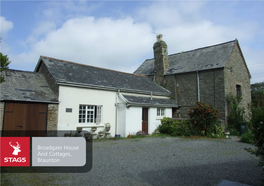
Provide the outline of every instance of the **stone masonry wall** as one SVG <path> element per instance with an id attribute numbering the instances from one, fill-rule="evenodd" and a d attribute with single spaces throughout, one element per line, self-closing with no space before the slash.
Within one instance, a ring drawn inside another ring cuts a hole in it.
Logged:
<path id="1" fill-rule="evenodd" d="M 179 74 L 175 75 L 165 76 L 166 83 L 164 87 L 171 91 L 173 97 L 177 103 L 181 106 L 180 109 L 174 111 L 173 117 L 178 118 L 188 118 L 188 112 L 189 108 L 195 106 L 198 100 L 197 77 L 197 72 L 191 72 L 189 73 Z M 223 126 L 225 122 L 225 102 L 224 79 L 224 73 L 223 69 L 216 69 L 214 70 L 200 71 L 199 74 L 200 98 L 200 102 L 205 102 L 216 107 L 219 111 L 221 115 L 220 119 L 223 120 Z"/>
<path id="2" fill-rule="evenodd" d="M 175 95 L 175 99 L 180 106 L 180 112 L 179 117 L 184 118 L 188 118 L 188 112 L 189 108 L 195 106 L 198 99 L 197 87 L 197 83 L 196 72 L 190 72 L 192 73 L 187 73 L 174 75 L 175 79 L 175 91 L 174 89 Z"/>
<path id="3" fill-rule="evenodd" d="M 58 126 L 58 104 L 49 104 L 48 107 L 47 125 L 47 131 L 52 130 L 57 130 Z"/>
<path id="4" fill-rule="evenodd" d="M 3 126 L 4 116 L 4 107 L 5 103 L 4 102 L 0 102 L 0 130 L 3 130 Z M 3 133 L 0 133 L 0 137 L 2 134 Z"/>
<path id="5" fill-rule="evenodd" d="M 168 70 L 169 66 L 168 55 L 167 48 L 167 44 L 163 41 L 158 41 L 154 44 L 153 49 L 154 51 L 155 65 L 154 69 L 155 73 L 155 81 L 162 86 L 165 87 L 165 82 L 164 73 Z"/>
<path id="6" fill-rule="evenodd" d="M 44 74 L 45 77 L 50 87 L 54 92 L 55 93 L 57 94 L 59 89 L 58 86 L 58 84 L 57 86 L 54 79 L 48 70 L 45 64 L 43 63 L 42 63 L 39 69 L 39 72 Z"/>
<path id="7" fill-rule="evenodd" d="M 203 102 L 208 103 L 208 104 L 213 106 L 217 109 L 219 110 L 220 115 L 220 119 L 225 120 L 225 101 L 224 82 L 224 73 L 223 69 L 216 69 L 212 70 L 202 71 L 199 72 L 200 96 L 200 101 Z"/>
<path id="8" fill-rule="evenodd" d="M 224 73 L 225 79 L 225 95 L 227 95 L 230 93 L 234 95 L 236 95 L 236 85 L 241 85 L 242 99 L 240 106 L 245 108 L 247 116 L 249 112 L 248 108 L 248 104 L 251 103 L 251 95 L 250 78 L 245 64 L 239 48 L 237 43 L 233 50 L 225 67 Z"/>

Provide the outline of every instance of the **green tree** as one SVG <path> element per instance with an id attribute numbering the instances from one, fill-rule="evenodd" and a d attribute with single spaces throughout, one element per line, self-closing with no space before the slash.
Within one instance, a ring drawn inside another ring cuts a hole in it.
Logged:
<path id="1" fill-rule="evenodd" d="M 263 107 L 264 105 L 264 82 L 260 83 L 256 83 L 251 85 L 251 89 L 252 101 L 253 106 L 258 107 Z"/>
<path id="2" fill-rule="evenodd" d="M 9 69 L 8 66 L 9 65 L 11 61 L 9 61 L 9 59 L 7 55 L 3 55 L 0 51 L 1 58 L 0 67 L 0 83 L 1 83 L 5 81 L 4 77 L 3 72 L 7 71 Z"/>

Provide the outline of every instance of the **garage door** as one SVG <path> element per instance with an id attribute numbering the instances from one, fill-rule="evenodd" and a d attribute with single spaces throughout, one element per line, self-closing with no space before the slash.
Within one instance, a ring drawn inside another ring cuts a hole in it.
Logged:
<path id="1" fill-rule="evenodd" d="M 40 136 L 45 136 L 46 131 L 47 119 L 47 104 L 31 103 L 5 103 L 4 120 L 3 132 L 3 136 L 27 136 L 34 131 L 35 135 Z M 14 132 L 11 131 L 16 131 Z"/>

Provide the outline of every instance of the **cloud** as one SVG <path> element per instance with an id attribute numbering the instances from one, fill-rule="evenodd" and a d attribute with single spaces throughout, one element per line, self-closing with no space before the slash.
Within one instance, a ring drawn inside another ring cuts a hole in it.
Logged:
<path id="1" fill-rule="evenodd" d="M 0 21 L 1 25 L 0 23 L 1 28 L 0 28 L 2 36 L 3 35 L 7 33 L 7 32 L 13 29 L 13 23 L 10 21 L 6 20 L 6 18 L 1 16 L 0 17 Z"/>
<path id="2" fill-rule="evenodd" d="M 32 50 L 26 53 L 23 53 L 16 57 L 19 62 L 15 65 L 24 64 L 36 64 L 37 60 L 36 56 L 44 55 L 47 56 L 76 62 L 91 65 L 107 68 L 133 72 L 136 69 L 130 69 L 128 68 L 140 58 L 138 57 L 145 55 L 153 45 L 153 34 L 151 34 L 151 28 L 148 24 L 140 23 L 134 23 L 132 18 L 128 17 L 124 19 L 120 19 L 102 18 L 96 19 L 93 17 L 84 17 L 80 18 L 75 18 L 67 21 L 58 29 L 50 31 L 42 40 L 35 42 L 32 46 Z"/>
<path id="3" fill-rule="evenodd" d="M 20 69 L 33 70 L 37 62 L 40 55 L 91 65 L 128 72 L 133 72 L 146 59 L 153 58 L 153 52 L 152 47 L 156 39 L 155 34 L 150 32 L 160 33 L 164 35 L 163 39 L 168 45 L 168 52 L 171 54 L 226 42 L 238 38 L 245 56 L 253 78 L 258 69 L 251 68 L 251 59 L 259 62 L 261 58 L 257 58 L 255 55 L 263 57 L 261 54 L 262 50 L 257 52 L 250 48 L 250 42 L 256 38 L 256 33 L 261 31 L 259 22 L 247 20 L 247 22 L 236 17 L 229 16 L 225 17 L 225 6 L 219 6 L 217 10 L 223 14 L 214 13 L 214 18 L 210 19 L 213 10 L 210 9 L 210 3 L 206 2 L 145 2 L 138 6 L 133 3 L 129 14 L 121 6 L 115 6 L 119 12 L 115 14 L 109 8 L 107 3 L 74 2 L 70 1 L 61 3 L 52 2 L 46 7 L 40 6 L 42 11 L 38 11 L 37 22 L 29 37 L 24 42 L 28 50 L 17 55 L 10 56 L 12 63 L 16 69 Z M 228 17 L 229 25 L 224 21 Z M 228 10 L 233 10 L 231 6 Z"/>

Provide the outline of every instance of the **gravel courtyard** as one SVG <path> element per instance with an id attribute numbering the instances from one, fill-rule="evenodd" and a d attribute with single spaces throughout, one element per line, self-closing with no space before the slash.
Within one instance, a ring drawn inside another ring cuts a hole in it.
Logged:
<path id="1" fill-rule="evenodd" d="M 239 142 L 237 138 L 227 139 L 197 139 L 148 137 L 148 138 L 135 139 L 113 140 L 93 143 L 93 165 L 91 171 L 84 173 L 46 173 L 2 174 L 2 185 L 63 185 L 90 185 L 94 186 L 99 185 L 140 185 L 148 186 L 152 185 L 199 186 L 216 186 L 223 180 L 227 180 L 256 186 L 261 185 L 261 168 L 257 167 L 258 159 L 244 150 L 245 147 L 254 147 L 251 145 Z"/>

